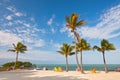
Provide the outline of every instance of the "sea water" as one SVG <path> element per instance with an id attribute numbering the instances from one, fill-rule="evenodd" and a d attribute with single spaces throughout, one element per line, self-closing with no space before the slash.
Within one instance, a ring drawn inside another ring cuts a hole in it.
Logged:
<path id="1" fill-rule="evenodd" d="M 64 71 L 66 67 L 66 64 L 37 64 L 37 68 L 43 69 L 43 67 L 47 67 L 48 70 L 53 70 L 54 67 L 62 67 Z M 104 69 L 104 65 L 102 64 L 83 64 L 83 70 L 87 70 L 86 71 L 93 69 L 95 66 L 97 70 L 103 71 Z M 117 69 L 119 66 L 120 68 L 120 64 L 107 64 L 107 67 L 109 71 L 113 71 Z M 73 71 L 76 70 L 77 66 L 76 64 L 69 64 L 69 70 Z"/>

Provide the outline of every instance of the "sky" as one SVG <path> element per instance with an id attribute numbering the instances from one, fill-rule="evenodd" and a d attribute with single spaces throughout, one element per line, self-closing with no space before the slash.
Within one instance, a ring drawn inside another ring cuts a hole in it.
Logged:
<path id="1" fill-rule="evenodd" d="M 79 20 L 85 20 L 86 24 L 77 29 L 78 32 L 80 36 L 86 40 L 91 46 L 92 47 L 95 45 L 100 46 L 100 41 L 103 39 L 107 39 L 109 42 L 114 44 L 116 48 L 116 50 L 112 51 L 106 51 L 106 62 L 109 64 L 120 64 L 120 11 L 120 0 L 0 0 L 0 53 L 0 64 L 11 61 L 15 61 L 16 54 L 12 52 L 7 52 L 8 49 L 12 49 L 13 48 L 12 44 L 15 43 L 15 44 L 19 41 L 23 43 L 27 46 L 28 51 L 25 52 L 25 54 L 19 54 L 19 60 L 24 61 L 29 61 L 33 63 L 40 64 L 65 64 L 65 57 L 56 52 L 59 50 L 63 43 L 67 43 L 71 45 L 72 45 L 73 39 L 74 41 L 73 36 L 70 31 L 70 30 L 65 27 L 66 23 L 65 16 L 69 16 L 73 13 L 79 14 L 80 16 Z M 102 54 L 100 52 L 94 51 L 83 51 L 83 64 L 103 64 Z M 75 56 L 70 56 L 69 58 L 68 56 L 69 62 L 69 64 L 76 64 L 75 60 Z"/>

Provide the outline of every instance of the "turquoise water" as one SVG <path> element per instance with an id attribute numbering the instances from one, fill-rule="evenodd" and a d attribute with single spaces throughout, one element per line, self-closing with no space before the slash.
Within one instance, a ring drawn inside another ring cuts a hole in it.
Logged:
<path id="1" fill-rule="evenodd" d="M 65 70 L 65 66 L 67 65 L 64 64 L 37 64 L 37 67 L 41 69 L 44 67 L 46 67 L 50 70 L 51 70 L 55 67 L 62 67 L 63 69 L 64 70 Z M 83 67 L 84 70 L 90 70 L 95 67 L 98 69 L 96 70 L 104 70 L 104 65 L 102 64 L 84 64 Z M 120 68 L 120 64 L 109 64 L 107 66 L 109 71 L 110 70 L 116 70 L 119 66 Z M 77 64 L 69 64 L 69 70 L 73 71 L 74 70 L 75 70 L 77 66 L 75 65 Z"/>

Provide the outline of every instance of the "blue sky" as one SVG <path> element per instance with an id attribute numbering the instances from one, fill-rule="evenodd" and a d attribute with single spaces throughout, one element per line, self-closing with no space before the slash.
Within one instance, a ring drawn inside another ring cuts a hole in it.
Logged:
<path id="1" fill-rule="evenodd" d="M 120 58 L 120 5 L 120 0 L 75 0 L 77 1 L 69 0 L 35 0 L 37 1 L 29 0 L 1 0 L 0 3 L 0 56 L 0 63 L 4 63 L 10 61 L 14 61 L 16 56 L 15 53 L 7 52 L 8 49 L 12 48 L 12 43 L 17 43 L 19 40 L 28 46 L 28 51 L 24 54 L 20 54 L 19 56 L 19 60 L 28 61 L 30 61 L 34 63 L 45 64 L 52 63 L 50 64 L 59 63 L 64 64 L 65 62 L 64 56 L 63 56 L 56 52 L 57 51 L 59 50 L 60 46 L 64 43 L 72 44 L 73 38 L 72 34 L 70 32 L 65 26 L 66 22 L 65 20 L 65 16 L 69 16 L 74 12 L 80 15 L 80 20 L 84 19 L 87 23 L 77 30 L 78 31 L 80 36 L 88 41 L 91 45 L 92 46 L 97 45 L 99 46 L 100 41 L 104 38 L 108 40 L 115 45 L 116 49 L 117 50 L 113 51 L 106 52 L 106 57 L 107 63 L 112 64 L 119 64 Z M 86 64 L 102 64 L 103 62 L 101 53 L 100 53 L 96 51 L 86 51 L 84 52 L 83 53 L 83 63 Z M 75 56 L 71 56 L 73 57 L 69 57 L 69 63 L 71 64 L 75 64 Z"/>

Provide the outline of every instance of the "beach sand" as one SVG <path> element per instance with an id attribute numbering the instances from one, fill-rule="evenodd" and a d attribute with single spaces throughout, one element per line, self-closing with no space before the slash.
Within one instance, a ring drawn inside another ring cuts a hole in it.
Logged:
<path id="1" fill-rule="evenodd" d="M 96 73 L 92 73 L 89 71 L 85 71 L 85 74 L 81 74 L 80 72 L 73 71 L 65 72 L 61 72 L 47 71 L 37 71 L 33 73 L 34 74 L 27 77 L 50 77 L 55 76 L 63 78 L 62 77 L 65 78 L 63 77 L 68 77 L 72 80 L 120 80 L 120 72 L 116 72 L 114 71 L 113 73 L 113 71 L 106 73 L 103 71 L 99 71 Z M 53 79 L 56 80 L 58 79 Z M 63 80 L 65 79 L 61 79 Z"/>
<path id="2" fill-rule="evenodd" d="M 6 71 L 0 72 L 0 80 L 120 80 L 120 72 L 113 72 L 113 71 L 106 73 L 104 71 L 100 71 L 96 73 L 92 73 L 89 71 L 85 71 L 85 74 L 80 74 L 82 73 L 74 71 L 64 72 L 66 71 L 62 72 L 56 72 L 48 70 L 49 71 L 35 70 L 21 70 L 17 71 Z"/>

